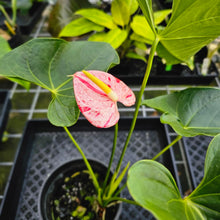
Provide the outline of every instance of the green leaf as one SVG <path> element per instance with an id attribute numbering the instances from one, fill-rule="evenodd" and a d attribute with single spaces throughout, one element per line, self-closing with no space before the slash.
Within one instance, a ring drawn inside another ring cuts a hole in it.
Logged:
<path id="1" fill-rule="evenodd" d="M 162 112 L 161 121 L 163 123 L 169 124 L 179 135 L 184 136 L 188 136 L 205 135 L 214 136 L 220 132 L 220 88 L 202 87 L 198 87 L 196 88 L 190 88 L 171 94 L 157 97 L 152 99 L 144 100 L 142 104 L 143 104 L 156 109 Z"/>
<path id="2" fill-rule="evenodd" d="M 219 164 L 220 158 L 220 134 L 219 134 L 213 138 L 213 139 L 209 145 L 206 156 L 204 177 L 200 184 L 189 196 L 182 199 L 176 186 L 176 184 L 171 174 L 164 166 L 155 161 L 147 160 L 143 160 L 135 163 L 128 172 L 128 176 L 127 183 L 129 191 L 134 200 L 140 204 L 143 207 L 153 213 L 158 220 L 162 220 L 166 219 L 173 220 L 179 219 L 180 220 L 216 220 L 220 219 L 220 168 Z"/>
<path id="3" fill-rule="evenodd" d="M 146 51 L 147 49 L 147 47 L 145 43 L 137 41 L 135 41 L 134 44 L 135 47 Z"/>
<path id="4" fill-rule="evenodd" d="M 147 43 L 152 44 L 155 38 L 155 35 L 152 30 L 145 18 L 144 16 L 140 15 L 135 15 L 131 23 L 131 27 L 135 34 L 138 35 L 146 40 Z"/>
<path id="5" fill-rule="evenodd" d="M 6 40 L 0 36 L 0 58 L 2 57 L 6 54 L 11 51 L 10 45 L 8 44 L 7 40 Z M 19 79 L 15 78 L 5 77 L 9 80 L 13 82 L 17 83 L 22 86 L 26 89 L 29 90 L 30 86 L 30 83 L 24 80 Z"/>
<path id="6" fill-rule="evenodd" d="M 220 158 L 220 134 L 219 134 L 212 140 L 207 151 L 206 158 L 205 162 L 204 177 L 200 184 L 193 192 L 189 197 L 190 200 L 195 203 L 205 212 L 207 216 L 212 217 L 210 216 L 220 219 L 220 168 L 219 164 Z"/>
<path id="7" fill-rule="evenodd" d="M 79 9 L 92 7 L 92 5 L 87 1 L 89 0 L 56 0 L 56 4 L 53 7 L 48 20 L 48 29 L 50 33 L 53 37 L 57 37 L 63 28 L 68 24 L 75 19 L 79 18 L 79 15 L 75 15 L 75 11 L 79 10 Z"/>
<path id="8" fill-rule="evenodd" d="M 129 23 L 130 17 L 130 8 L 128 4 L 128 0 L 113 0 L 111 6 L 111 12 L 113 19 L 116 24 L 121 26 L 123 27 Z"/>
<path id="9" fill-rule="evenodd" d="M 82 9 L 77 11 L 76 14 L 80 15 L 89 20 L 97 24 L 107 28 L 112 29 L 117 28 L 117 26 L 113 21 L 112 17 L 109 15 L 105 13 L 101 10 L 93 8 L 89 9 Z"/>
<path id="10" fill-rule="evenodd" d="M 116 191 L 119 186 L 122 182 L 123 178 L 124 180 L 124 176 L 125 176 L 130 165 L 130 162 L 128 162 L 126 166 L 122 171 L 118 177 L 115 174 L 117 173 L 114 173 L 113 178 L 112 177 L 111 182 L 109 188 L 108 197 L 112 197 L 112 196 Z"/>
<path id="11" fill-rule="evenodd" d="M 127 54 L 126 52 L 126 57 L 128 58 L 141 60 L 147 63 L 147 61 L 145 57 L 137 54 L 137 53 L 132 52 L 128 52 Z"/>
<path id="12" fill-rule="evenodd" d="M 96 24 L 92 22 L 85 18 L 81 17 L 81 18 L 76 19 L 71 22 L 65 26 L 62 30 L 59 35 L 59 37 L 74 37 L 82 35 L 88 33 L 92 31 L 103 31 L 104 29 L 104 27 Z"/>
<path id="13" fill-rule="evenodd" d="M 152 42 L 152 40 L 147 39 L 143 37 L 142 37 L 139 35 L 133 32 L 130 36 L 130 40 L 134 40 L 134 41 L 146 43 L 151 44 Z"/>
<path id="14" fill-rule="evenodd" d="M 171 9 L 165 9 L 167 10 L 162 10 L 158 11 L 153 14 L 154 16 L 154 21 L 156 25 L 160 24 L 172 11 Z"/>
<path id="15" fill-rule="evenodd" d="M 159 36 L 160 42 L 157 49 L 158 55 L 166 59 L 167 63 L 173 64 L 186 61 L 203 47 L 211 42 L 220 35 L 220 30 L 219 26 L 220 22 L 220 1 L 212 0 L 206 1 L 208 0 L 186 0 L 182 1 L 178 0 L 173 1 L 172 15 L 170 20 L 167 26 L 164 30 L 160 32 Z"/>
<path id="16" fill-rule="evenodd" d="M 168 202 L 173 199 L 181 199 L 179 191 L 173 178 L 171 174 L 164 166 L 159 163 L 155 161 L 147 160 L 142 160 L 137 162 L 130 168 L 128 172 L 127 185 L 130 193 L 134 200 L 140 204 L 144 208 L 151 211 L 157 219 L 166 220 L 164 219 L 174 220 L 171 215 L 170 217 Z"/>
<path id="17" fill-rule="evenodd" d="M 126 0 L 127 3 L 130 9 L 129 12 L 130 10 L 130 15 L 134 14 L 137 10 L 139 6 L 137 0 Z"/>
<path id="18" fill-rule="evenodd" d="M 128 35 L 127 31 L 126 30 L 122 30 L 119 28 L 115 28 L 117 29 L 110 30 L 109 32 L 105 33 L 97 33 L 91 36 L 88 40 L 91 41 L 100 41 L 108 43 L 110 43 L 113 48 L 116 49 L 121 46 L 121 45 L 126 39 Z"/>
<path id="19" fill-rule="evenodd" d="M 8 40 L 6 40 L 2 37 L 0 35 L 0 58 L 10 51 L 11 51 L 11 49 L 7 41 Z"/>
<path id="20" fill-rule="evenodd" d="M 34 39 L 13 50 L 0 59 L 0 75 L 7 77 L 14 77 L 35 83 L 48 90 L 52 93 L 52 99 L 48 109 L 48 117 L 51 123 L 57 126 L 70 126 L 77 122 L 79 114 L 79 110 L 75 99 L 73 90 L 72 77 L 66 77 L 84 69 L 89 70 L 101 70 L 106 71 L 112 63 L 119 63 L 119 59 L 117 54 L 113 48 L 108 44 L 100 42 L 75 41 L 71 42 L 67 42 L 63 40 L 55 39 Z"/>
<path id="21" fill-rule="evenodd" d="M 10 77 L 6 77 L 7 79 L 13 82 L 17 83 L 23 87 L 27 90 L 29 90 L 31 85 L 32 84 L 28 81 L 17 78 Z"/>
<path id="22" fill-rule="evenodd" d="M 137 0 L 142 11 L 147 21 L 149 26 L 150 26 L 151 31 L 156 34 L 154 22 L 154 19 L 152 5 L 152 0 Z"/>

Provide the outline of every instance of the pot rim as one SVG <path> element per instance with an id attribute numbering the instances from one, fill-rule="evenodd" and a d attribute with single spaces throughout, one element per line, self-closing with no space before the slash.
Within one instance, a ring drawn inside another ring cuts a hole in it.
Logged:
<path id="1" fill-rule="evenodd" d="M 49 182 L 59 176 L 60 171 L 69 164 L 80 162 L 87 169 L 83 159 L 79 157 L 76 158 L 68 161 L 67 161 L 53 169 L 47 176 L 44 181 L 40 189 L 39 197 L 38 202 L 39 217 L 40 217 L 44 220 L 43 217 L 43 208 L 42 206 L 43 202 L 43 198 L 44 194 L 48 189 L 50 185 Z M 96 164 L 98 167 L 99 165 L 106 168 L 107 170 L 107 165 L 99 161 L 92 158 L 87 158 L 87 159 L 90 163 L 91 164 Z M 118 203 L 118 209 L 114 218 L 114 220 L 119 220 L 122 210 L 122 202 Z"/>

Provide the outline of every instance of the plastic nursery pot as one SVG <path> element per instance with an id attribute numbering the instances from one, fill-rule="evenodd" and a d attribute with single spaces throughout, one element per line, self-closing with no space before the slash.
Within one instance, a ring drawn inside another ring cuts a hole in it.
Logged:
<path id="1" fill-rule="evenodd" d="M 156 56 L 154 59 L 149 79 L 148 84 L 155 85 L 209 85 L 219 74 L 217 68 L 212 61 L 207 75 L 202 75 L 197 67 L 200 67 L 203 59 L 207 55 L 203 52 L 208 48 L 202 48 L 195 56 L 194 63 L 195 67 L 192 71 L 188 66 L 181 64 L 176 64 L 171 66 L 163 64 L 161 58 Z M 143 78 L 146 68 L 146 64 L 143 60 L 138 60 L 125 58 L 121 60 L 120 64 L 113 67 L 113 68 L 108 71 L 129 85 L 141 85 Z"/>
<path id="2" fill-rule="evenodd" d="M 42 219 L 45 220 L 61 219 L 59 220 L 67 219 L 71 219 L 75 220 L 82 219 L 97 220 L 102 218 L 97 216 L 101 215 L 102 209 L 96 214 L 92 209 L 91 202 L 96 192 L 86 166 L 82 159 L 78 159 L 66 163 L 57 168 L 49 177 L 44 184 L 41 192 L 40 199 L 39 207 Z M 105 175 L 108 168 L 99 162 L 93 160 L 89 160 L 90 163 L 95 173 L 98 177 L 99 183 L 104 181 Z M 106 209 L 105 220 L 118 220 L 121 212 L 121 204 L 117 204 L 110 207 Z"/>
<path id="3" fill-rule="evenodd" d="M 219 72 L 217 67 L 215 63 L 211 60 L 210 64 L 208 65 L 207 63 L 207 69 L 205 75 L 202 75 L 205 73 L 202 73 L 202 66 L 204 61 L 205 63 L 205 59 L 207 59 L 208 52 L 208 48 L 206 47 L 204 47 L 196 54 L 195 59 L 195 70 L 196 74 L 202 77 L 207 78 L 213 77 L 217 77 L 219 76 Z"/>

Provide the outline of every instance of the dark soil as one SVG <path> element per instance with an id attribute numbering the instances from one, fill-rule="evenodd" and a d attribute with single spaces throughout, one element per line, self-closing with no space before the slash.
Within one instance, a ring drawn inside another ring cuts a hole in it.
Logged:
<path id="1" fill-rule="evenodd" d="M 102 214 L 104 209 L 99 206 L 96 200 L 97 195 L 96 194 L 96 190 L 94 187 L 89 174 L 88 175 L 88 171 L 78 172 L 73 174 L 72 176 L 66 177 L 60 180 L 54 191 L 54 195 L 51 201 L 51 213 L 52 219 L 58 220 L 101 220 Z M 116 210 L 114 206 L 111 210 L 107 210 L 106 216 L 106 220 L 113 220 Z"/>

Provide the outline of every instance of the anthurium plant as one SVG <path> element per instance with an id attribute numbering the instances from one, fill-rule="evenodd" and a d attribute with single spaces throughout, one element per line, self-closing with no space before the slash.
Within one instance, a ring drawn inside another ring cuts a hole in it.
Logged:
<path id="1" fill-rule="evenodd" d="M 146 58 L 147 48 L 146 43 L 152 43 L 153 36 L 151 31 L 147 28 L 148 24 L 145 19 L 143 15 L 135 15 L 139 9 L 137 0 L 113 0 L 111 3 L 111 9 L 109 14 L 100 9 L 92 8 L 87 8 L 78 10 L 74 13 L 79 17 L 72 21 L 63 28 L 59 34 L 59 37 L 77 37 L 88 33 L 93 32 L 88 38 L 89 41 L 98 41 L 110 43 L 119 53 L 120 58 L 127 57 L 131 58 L 144 60 L 146 63 Z M 171 10 L 162 10 L 154 13 L 155 22 L 158 26 L 171 12 Z M 144 26 L 144 31 L 141 30 Z"/>
<path id="2" fill-rule="evenodd" d="M 77 41 L 69 42 L 59 39 L 34 39 L 11 51 L 0 59 L 0 75 L 23 80 L 34 83 L 51 92 L 52 99 L 48 107 L 48 119 L 53 125 L 63 127 L 82 156 L 90 174 L 97 192 L 97 199 L 100 207 L 105 208 L 115 202 L 121 201 L 138 204 L 152 212 L 159 219 L 177 219 L 178 210 L 180 214 L 178 218 L 183 219 L 207 219 L 206 215 L 212 219 L 219 219 L 220 215 L 219 204 L 219 178 L 218 159 L 215 144 L 219 141 L 220 125 L 219 121 L 220 115 L 219 101 L 220 89 L 203 87 L 197 88 L 192 88 L 154 100 L 141 100 L 149 77 L 155 52 L 161 55 L 171 64 L 186 61 L 197 51 L 220 35 L 219 22 L 220 1 L 212 0 L 173 0 L 172 14 L 166 27 L 162 29 L 158 29 L 154 19 L 151 0 L 137 0 L 152 33 L 152 42 L 145 75 L 136 101 L 134 93 L 120 80 L 105 72 L 112 66 L 119 63 L 119 58 L 116 52 L 110 44 L 103 42 Z M 179 135 L 171 144 L 164 148 L 166 150 L 183 136 L 194 136 L 199 134 L 212 136 L 216 136 L 210 146 L 205 169 L 205 179 L 197 190 L 188 198 L 182 201 L 174 180 L 166 168 L 154 161 L 163 151 L 150 161 L 139 162 L 130 169 L 128 180 L 129 189 L 136 202 L 119 197 L 120 183 L 129 167 L 129 163 L 122 170 L 121 165 L 132 134 L 133 133 L 141 104 L 146 104 L 164 112 L 161 118 L 162 122 L 170 124 Z M 83 147 L 78 145 L 68 128 L 77 122 L 80 112 L 95 126 L 103 128 L 115 125 L 115 137 L 113 142 L 112 153 L 104 183 L 102 187 L 98 181 L 83 151 Z M 119 114 L 117 108 L 117 102 L 121 102 L 126 106 L 130 106 L 136 103 L 132 122 L 116 168 L 110 180 L 109 174 L 113 157 L 115 153 L 117 141 Z M 190 216 L 185 210 L 185 205 L 190 212 Z M 135 174 L 141 179 L 136 179 Z M 155 190 L 151 193 L 151 187 Z"/>

